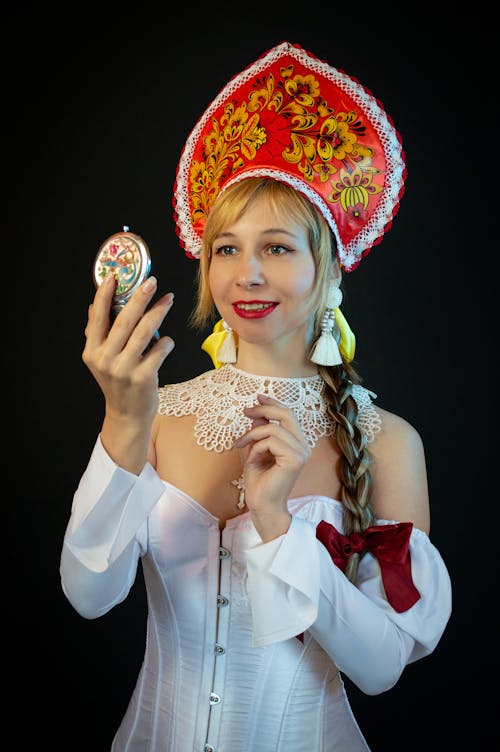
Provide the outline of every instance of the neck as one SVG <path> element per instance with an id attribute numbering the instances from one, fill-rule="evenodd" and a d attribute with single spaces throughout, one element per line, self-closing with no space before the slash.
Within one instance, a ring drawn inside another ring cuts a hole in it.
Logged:
<path id="1" fill-rule="evenodd" d="M 275 377 L 294 378 L 313 376 L 318 373 L 317 366 L 307 359 L 304 352 L 279 352 L 274 348 L 268 348 L 239 341 L 237 361 L 234 366 L 240 369 L 256 375 Z"/>

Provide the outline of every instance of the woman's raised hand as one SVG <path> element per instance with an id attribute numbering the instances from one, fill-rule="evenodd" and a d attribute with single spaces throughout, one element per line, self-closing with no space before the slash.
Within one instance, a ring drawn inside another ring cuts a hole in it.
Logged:
<path id="1" fill-rule="evenodd" d="M 245 499 L 256 529 L 264 540 L 269 540 L 286 532 L 289 526 L 291 517 L 288 511 L 287 503 L 295 483 L 303 467 L 312 454 L 294 412 L 275 399 L 262 395 L 258 395 L 259 405 L 245 409 L 245 413 L 253 422 L 252 428 L 235 442 L 234 446 L 239 449 L 248 448 L 248 453 L 244 466 Z"/>
<path id="2" fill-rule="evenodd" d="M 157 286 L 156 279 L 150 276 L 134 293 L 114 321 L 110 322 L 110 311 L 116 283 L 110 274 L 97 289 L 93 303 L 89 309 L 89 317 L 85 332 L 86 340 L 82 358 L 99 385 L 105 397 L 106 411 L 101 437 L 110 454 L 117 463 L 135 472 L 141 469 L 147 448 L 151 426 L 158 405 L 158 372 L 161 365 L 175 345 L 171 337 L 162 337 L 147 349 L 173 303 L 173 293 L 168 293 L 148 308 Z"/>

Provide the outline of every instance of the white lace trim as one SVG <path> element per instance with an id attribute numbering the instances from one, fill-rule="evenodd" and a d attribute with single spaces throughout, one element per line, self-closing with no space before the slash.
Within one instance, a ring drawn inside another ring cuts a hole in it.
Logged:
<path id="1" fill-rule="evenodd" d="M 321 436 L 334 434 L 335 425 L 327 413 L 323 393 L 324 383 L 320 375 L 300 378 L 265 377 L 251 374 L 227 364 L 218 369 L 211 370 L 185 382 L 164 386 L 159 389 L 159 413 L 179 417 L 189 415 L 196 415 L 194 434 L 198 445 L 210 451 L 221 452 L 232 448 L 234 441 L 250 429 L 251 421 L 243 412 L 243 408 L 257 404 L 256 394 L 264 394 L 274 398 L 294 410 L 309 445 L 313 447 Z M 372 403 L 375 394 L 359 385 L 353 385 L 353 394 L 359 409 L 358 424 L 370 443 L 381 426 L 381 420 Z"/>
<path id="2" fill-rule="evenodd" d="M 358 384 L 354 384 L 352 390 L 352 394 L 358 406 L 358 425 L 366 437 L 368 444 L 374 440 L 376 434 L 381 430 L 382 424 L 381 418 L 373 404 L 372 400 L 377 398 L 377 394 Z"/>

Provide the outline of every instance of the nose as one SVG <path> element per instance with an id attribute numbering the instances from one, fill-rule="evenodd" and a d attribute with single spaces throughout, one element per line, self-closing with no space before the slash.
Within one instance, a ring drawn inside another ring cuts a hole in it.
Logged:
<path id="1" fill-rule="evenodd" d="M 264 284 L 264 278 L 261 263 L 255 254 L 247 254 L 243 253 L 239 256 L 236 278 L 236 284 L 241 287 L 246 288 Z"/>

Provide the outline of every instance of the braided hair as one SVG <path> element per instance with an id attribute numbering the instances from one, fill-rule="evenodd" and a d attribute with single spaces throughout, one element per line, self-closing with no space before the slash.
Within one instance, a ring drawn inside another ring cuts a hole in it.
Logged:
<path id="1" fill-rule="evenodd" d="M 352 395 L 352 385 L 360 381 L 354 369 L 348 363 L 337 366 L 319 366 L 319 372 L 325 383 L 325 395 L 328 413 L 336 426 L 335 435 L 341 454 L 338 465 L 338 472 L 341 485 L 341 499 L 343 507 L 343 522 L 344 532 L 347 536 L 354 532 L 361 532 L 373 524 L 374 514 L 370 502 L 372 483 L 370 469 L 371 458 L 367 446 L 366 436 L 357 423 L 358 411 L 357 403 Z M 350 556 L 345 573 L 349 580 L 355 582 L 360 555 L 356 553 Z"/>

